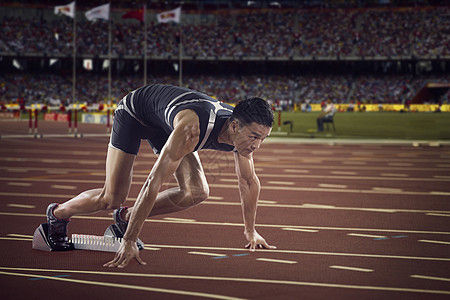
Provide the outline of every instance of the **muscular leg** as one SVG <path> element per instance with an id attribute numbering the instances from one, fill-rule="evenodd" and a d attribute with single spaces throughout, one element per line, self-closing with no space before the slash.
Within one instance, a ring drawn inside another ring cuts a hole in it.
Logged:
<path id="1" fill-rule="evenodd" d="M 131 186 L 133 164 L 136 156 L 132 154 L 129 154 L 109 146 L 108 150 L 106 164 L 106 177 L 104 187 L 90 190 L 84 192 L 64 203 L 57 206 L 53 212 L 56 217 L 60 219 L 68 219 L 74 215 L 89 214 L 104 210 L 109 210 L 117 208 L 125 201 Z"/>
<path id="2" fill-rule="evenodd" d="M 190 153 L 182 160 L 175 174 L 176 179 L 178 183 L 178 187 L 168 189 L 163 191 L 158 194 L 153 208 L 149 216 L 153 216 L 175 212 L 187 209 L 196 205 L 207 199 L 209 192 L 209 187 L 199 158 L 197 153 Z M 126 213 L 125 220 L 128 220 L 131 214 L 132 208 L 129 208 Z"/>

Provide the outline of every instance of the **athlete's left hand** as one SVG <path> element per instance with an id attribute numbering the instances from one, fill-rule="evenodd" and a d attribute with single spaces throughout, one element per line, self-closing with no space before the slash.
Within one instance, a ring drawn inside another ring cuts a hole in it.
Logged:
<path id="1" fill-rule="evenodd" d="M 258 248 L 259 249 L 276 249 L 276 246 L 272 246 L 267 243 L 264 238 L 257 233 L 255 229 L 254 231 L 250 232 L 244 232 L 244 234 L 248 242 L 250 242 L 244 247 L 247 248 L 253 252 Z"/>
<path id="2" fill-rule="evenodd" d="M 124 239 L 117 252 L 114 259 L 111 261 L 103 265 L 105 267 L 114 267 L 123 268 L 128 265 L 131 260 L 136 259 L 138 263 L 142 265 L 146 265 L 146 262 L 145 262 L 141 259 L 139 255 L 139 251 L 136 244 L 136 241 L 128 241 Z"/>

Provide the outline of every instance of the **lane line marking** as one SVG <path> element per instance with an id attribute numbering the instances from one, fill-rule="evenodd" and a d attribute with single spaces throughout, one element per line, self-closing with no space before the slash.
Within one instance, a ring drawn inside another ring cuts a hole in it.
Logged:
<path id="1" fill-rule="evenodd" d="M 429 243 L 442 244 L 446 245 L 450 245 L 450 242 L 441 241 L 427 240 L 419 240 L 419 242 Z"/>
<path id="2" fill-rule="evenodd" d="M 312 232 L 310 233 L 318 232 L 318 230 L 303 229 L 299 228 L 291 228 L 285 227 L 287 228 L 282 228 L 282 230 L 291 231 L 307 232 Z"/>
<path id="3" fill-rule="evenodd" d="M 350 233 L 346 235 L 358 237 L 377 238 L 387 238 L 386 236 L 374 235 L 362 234 L 354 233 Z"/>
<path id="4" fill-rule="evenodd" d="M 12 233 L 13 234 L 7 234 L 7 236 L 14 237 L 29 238 L 31 238 L 32 240 L 33 236 L 31 235 L 16 234 Z"/>
<path id="5" fill-rule="evenodd" d="M 295 185 L 295 182 L 281 181 L 268 181 L 268 184 L 283 185 Z"/>
<path id="6" fill-rule="evenodd" d="M 212 256 L 219 257 L 223 257 L 227 256 L 224 254 L 220 254 L 214 253 L 202 252 L 192 251 L 187 253 L 190 253 L 188 254 L 197 255 Z"/>
<path id="7" fill-rule="evenodd" d="M 311 172 L 309 170 L 295 169 L 284 169 L 283 171 L 287 173 L 307 173 Z"/>
<path id="8" fill-rule="evenodd" d="M 258 258 L 255 260 L 259 261 L 270 262 L 278 263 L 291 264 L 295 264 L 299 263 L 297 261 L 283 260 L 274 259 L 262 258 Z"/>
<path id="9" fill-rule="evenodd" d="M 208 200 L 223 200 L 224 198 L 225 197 L 217 196 L 208 196 Z"/>
<path id="10" fill-rule="evenodd" d="M 398 233 L 407 234 L 405 233 L 414 234 L 427 234 L 450 235 L 450 232 L 440 231 L 411 230 L 401 229 L 387 229 L 365 228 L 336 227 L 314 226 L 306 226 L 292 225 L 288 227 L 295 228 L 313 229 L 322 230 L 349 231 L 380 232 L 387 232 Z M 241 223 L 221 222 L 194 221 L 196 222 L 180 222 L 180 224 L 205 225 L 216 226 L 220 226 L 241 227 L 245 224 Z M 37 217 L 41 218 L 46 216 L 42 213 L 37 214 L 27 213 L 0 212 L 0 215 L 11 216 L 33 217 Z M 101 220 L 111 221 L 111 217 L 98 217 L 90 215 L 83 216 L 74 216 L 71 218 L 76 219 Z M 152 223 L 173 223 L 177 224 L 177 222 L 175 221 L 152 219 L 146 219 L 145 222 Z M 258 227 L 273 228 L 283 228 L 289 225 L 267 224 L 258 224 Z"/>
<path id="11" fill-rule="evenodd" d="M 76 186 L 60 185 L 51 185 L 51 188 L 56 189 L 74 190 L 78 188 Z"/>
<path id="12" fill-rule="evenodd" d="M 166 217 L 162 219 L 169 221 L 184 222 L 196 222 L 196 220 L 194 219 L 190 219 L 178 218 Z"/>
<path id="13" fill-rule="evenodd" d="M 436 277 L 420 275 L 410 275 L 410 277 L 415 278 L 424 279 L 433 280 L 442 281 L 446 281 L 450 282 L 450 278 Z"/>
<path id="14" fill-rule="evenodd" d="M 450 295 L 450 291 L 442 290 L 430 290 L 392 287 L 372 286 L 353 285 L 311 282 L 289 281 L 262 279 L 244 278 L 222 277 L 212 277 L 187 275 L 155 274 L 136 273 L 114 272 L 95 271 L 73 270 L 62 270 L 42 269 L 20 268 L 0 267 L 0 269 L 6 270 L 19 271 L 42 272 L 57 272 L 98 275 L 121 276 L 153 278 L 179 279 L 194 280 L 222 281 L 267 284 L 273 284 L 299 286 L 307 286 L 320 287 L 337 288 L 363 290 L 371 290 L 395 292 L 425 293 L 430 294 L 439 294 Z M 6 275 L 30 276 L 43 277 L 39 275 L 21 274 L 16 273 L 2 272 Z M 124 288 L 130 287 L 127 284 Z M 110 285 L 115 286 L 115 283 Z"/>
<path id="15" fill-rule="evenodd" d="M 408 177 L 408 175 L 407 174 L 403 174 L 387 173 L 382 173 L 379 175 L 387 177 Z"/>
<path id="16" fill-rule="evenodd" d="M 258 200 L 258 204 L 276 204 L 277 202 L 278 201 L 268 200 Z"/>
<path id="17" fill-rule="evenodd" d="M 34 205 L 19 204 L 13 203 L 9 203 L 11 204 L 7 204 L 7 207 L 21 208 L 32 209 L 37 207 Z"/>
<path id="18" fill-rule="evenodd" d="M 83 280 L 60 277 L 45 276 L 19 273 L 8 272 L 0 271 L 0 274 L 7 275 L 24 277 L 28 277 L 53 280 L 69 282 L 90 285 L 102 286 L 107 287 L 113 287 L 127 289 L 146 291 L 163 293 L 170 294 L 175 294 L 187 296 L 194 296 L 214 299 L 233 300 L 242 300 L 242 298 L 232 297 L 222 295 L 206 293 L 198 292 L 193 292 L 180 290 L 157 288 L 126 284 L 104 282 Z"/>
<path id="19" fill-rule="evenodd" d="M 345 189 L 349 186 L 346 185 L 332 184 L 319 184 L 318 186 L 322 188 L 334 188 Z"/>
<path id="20" fill-rule="evenodd" d="M 37 278 L 33 278 L 27 279 L 33 281 L 40 280 L 44 280 L 48 278 L 42 277 L 35 277 Z M 69 277 L 72 275 L 57 275 L 55 276 L 50 276 L 53 278 L 60 278 L 65 277 Z"/>
<path id="21" fill-rule="evenodd" d="M 425 215 L 434 216 L 439 216 L 446 217 L 450 217 L 450 214 L 446 214 L 432 213 L 428 213 Z"/>
<path id="22" fill-rule="evenodd" d="M 450 192 L 433 191 L 432 191 L 429 193 L 432 195 L 437 195 L 450 196 Z"/>
<path id="23" fill-rule="evenodd" d="M 331 171 L 331 174 L 340 175 L 357 175 L 357 172 L 349 171 Z"/>
<path id="24" fill-rule="evenodd" d="M 32 183 L 22 182 L 8 182 L 7 185 L 12 186 L 25 186 L 23 187 L 27 186 L 26 187 L 32 186 Z"/>
<path id="25" fill-rule="evenodd" d="M 371 272 L 375 271 L 372 269 L 358 268 L 354 267 L 340 266 L 332 265 L 334 266 L 330 266 L 330 268 L 344 270 L 354 271 L 363 272 Z"/>
<path id="26" fill-rule="evenodd" d="M 372 190 L 375 191 L 389 193 L 402 193 L 403 191 L 403 189 L 394 188 L 380 187 L 373 187 Z"/>

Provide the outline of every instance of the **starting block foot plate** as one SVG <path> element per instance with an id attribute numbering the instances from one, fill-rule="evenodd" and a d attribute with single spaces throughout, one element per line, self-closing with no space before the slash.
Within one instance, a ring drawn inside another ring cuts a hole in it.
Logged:
<path id="1" fill-rule="evenodd" d="M 69 243 L 67 247 L 56 247 L 50 243 L 50 242 L 47 237 L 48 237 L 48 224 L 46 223 L 42 223 L 35 231 L 33 236 L 32 247 L 34 249 L 44 251 L 68 251 L 73 250 L 75 249 L 72 243 Z"/>

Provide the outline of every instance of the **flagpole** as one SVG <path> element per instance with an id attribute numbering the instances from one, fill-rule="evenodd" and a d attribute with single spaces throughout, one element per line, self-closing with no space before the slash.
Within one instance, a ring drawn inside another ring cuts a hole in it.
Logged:
<path id="1" fill-rule="evenodd" d="M 111 105 L 111 67 L 112 69 L 111 55 L 111 18 L 112 20 L 110 11 L 108 20 L 109 18 L 108 40 L 108 59 L 109 63 L 108 72 L 108 107 L 112 106 Z"/>
<path id="2" fill-rule="evenodd" d="M 146 11 L 146 7 L 145 3 L 143 9 L 144 27 L 144 86 L 147 85 L 147 28 Z"/>
<path id="3" fill-rule="evenodd" d="M 73 26 L 73 54 L 72 83 L 72 102 L 71 100 L 72 107 L 75 103 L 76 87 L 76 37 L 77 39 L 76 32 L 76 7 L 74 7 Z M 72 129 L 70 126 L 69 128 L 69 132 L 70 134 Z M 69 106 L 70 108 L 70 103 Z"/>
<path id="4" fill-rule="evenodd" d="M 180 20 L 179 31 L 179 85 L 181 88 L 182 84 L 182 25 Z"/>

